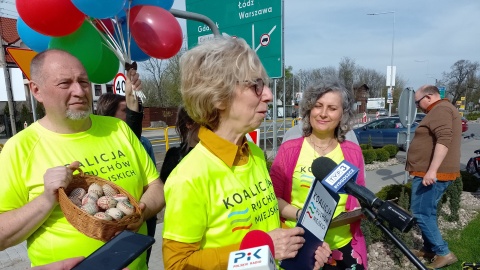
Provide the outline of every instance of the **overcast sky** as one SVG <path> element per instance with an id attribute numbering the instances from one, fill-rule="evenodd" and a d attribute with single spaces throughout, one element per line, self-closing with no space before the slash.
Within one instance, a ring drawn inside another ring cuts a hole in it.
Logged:
<path id="1" fill-rule="evenodd" d="M 393 25 L 393 13 L 368 17 L 367 13 L 395 12 L 394 64 L 397 68 L 397 75 L 407 81 L 407 86 L 417 88 L 422 84 L 435 82 L 434 78 L 441 79 L 442 73 L 450 71 L 450 67 L 458 60 L 480 61 L 480 0 L 404 0 L 400 1 L 388 0 L 284 0 L 285 12 L 284 16 L 285 32 L 284 38 L 285 48 L 285 65 L 294 67 L 294 71 L 331 66 L 337 67 L 342 57 L 350 57 L 360 66 L 374 69 L 384 74 L 391 60 Z M 0 0 L 0 15 L 14 18 L 15 10 L 14 0 Z M 185 10 L 185 0 L 175 0 L 173 8 Z M 179 19 L 180 23 L 185 31 L 185 20 Z"/>

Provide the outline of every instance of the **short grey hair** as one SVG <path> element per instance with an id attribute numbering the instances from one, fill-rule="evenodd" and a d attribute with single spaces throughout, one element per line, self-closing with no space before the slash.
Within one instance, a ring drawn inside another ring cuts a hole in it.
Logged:
<path id="1" fill-rule="evenodd" d="M 267 86 L 269 82 L 267 74 L 260 60 L 254 50 L 241 38 L 219 37 L 201 44 L 185 53 L 180 59 L 181 79 L 181 85 L 180 90 L 185 107 L 188 114 L 194 121 L 213 130 L 217 128 L 220 122 L 217 106 L 220 105 L 227 107 L 231 105 L 237 84 L 242 83 L 249 83 L 254 84 L 256 79 L 262 78 Z"/>
<path id="2" fill-rule="evenodd" d="M 335 129 L 334 136 L 340 142 L 344 142 L 346 133 L 351 130 L 351 125 L 354 115 L 353 107 L 354 101 L 352 92 L 346 89 L 344 85 L 337 80 L 330 79 L 316 83 L 308 87 L 304 93 L 300 105 L 300 116 L 302 117 L 303 127 L 303 136 L 309 136 L 312 132 L 312 127 L 310 123 L 310 114 L 318 99 L 322 97 L 325 93 L 332 92 L 340 93 L 342 100 L 343 114 L 339 124 Z"/>

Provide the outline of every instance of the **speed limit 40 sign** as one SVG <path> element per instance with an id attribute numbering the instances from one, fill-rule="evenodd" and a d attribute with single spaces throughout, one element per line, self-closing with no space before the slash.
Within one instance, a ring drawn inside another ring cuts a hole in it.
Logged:
<path id="1" fill-rule="evenodd" d="M 126 76 L 122 73 L 118 73 L 115 77 L 113 83 L 113 90 L 114 94 L 118 94 L 124 96 L 125 96 L 126 78 Z"/>

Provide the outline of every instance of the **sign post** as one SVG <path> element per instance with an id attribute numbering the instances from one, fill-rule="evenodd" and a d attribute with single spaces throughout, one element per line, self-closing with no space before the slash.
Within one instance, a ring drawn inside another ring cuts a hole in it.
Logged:
<path id="1" fill-rule="evenodd" d="M 242 37 L 257 53 L 270 78 L 279 78 L 283 76 L 283 64 L 282 1 L 280 0 L 254 0 L 236 1 L 214 0 L 186 0 L 186 10 L 204 15 L 213 20 L 221 32 L 223 36 Z M 191 20 L 187 20 L 187 25 L 188 47 L 191 48 L 207 40 L 215 38 L 209 27 L 200 22 Z"/>

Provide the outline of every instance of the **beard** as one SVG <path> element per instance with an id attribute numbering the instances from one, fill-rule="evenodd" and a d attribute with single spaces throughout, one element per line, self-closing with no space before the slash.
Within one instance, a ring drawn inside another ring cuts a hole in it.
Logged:
<path id="1" fill-rule="evenodd" d="M 66 115 L 67 118 L 71 120 L 83 120 L 88 118 L 91 113 L 91 109 L 90 109 L 86 111 L 77 111 L 67 110 Z"/>

